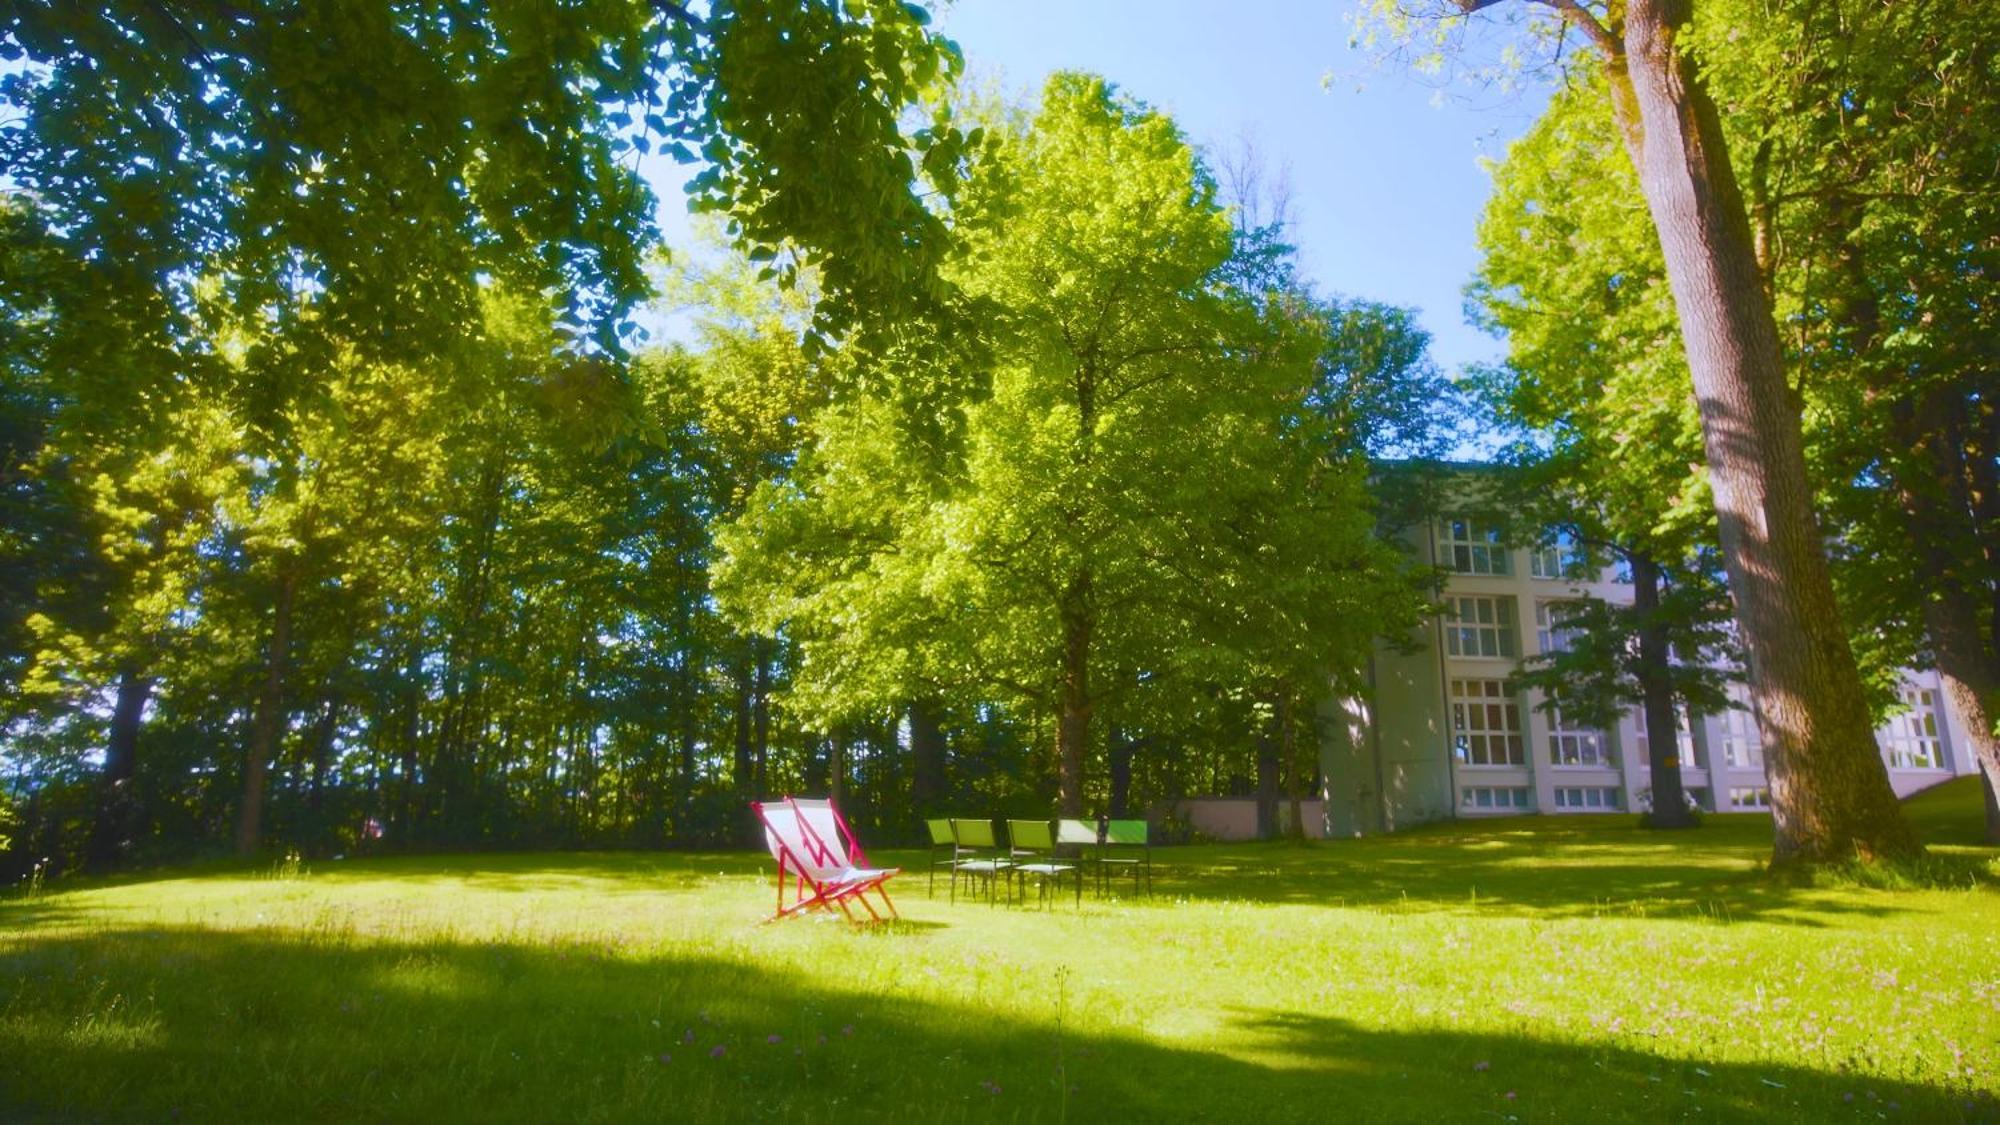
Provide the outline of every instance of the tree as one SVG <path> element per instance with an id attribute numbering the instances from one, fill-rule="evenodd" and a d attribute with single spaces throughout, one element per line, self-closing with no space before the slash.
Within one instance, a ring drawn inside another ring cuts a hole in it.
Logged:
<path id="1" fill-rule="evenodd" d="M 1848 634 L 1854 639 L 1872 712 L 1897 709 L 1902 667 L 1935 662 L 1946 682 L 1945 698 L 1982 761 L 1993 761 L 1990 710 L 1981 701 L 2000 650 L 1991 644 L 1996 569 L 1982 529 L 1980 472 L 1993 465 L 1992 440 L 1974 420 L 1992 391 L 1984 307 L 1973 295 L 1989 266 L 1980 248 L 1993 214 L 1981 168 L 1994 143 L 1979 130 L 1984 42 L 1978 20 L 1942 19 L 1927 5 L 1812 5 L 1795 20 L 1770 21 L 1716 9 L 1702 26 L 1699 53 L 1728 110 L 1722 120 L 1734 148 L 1753 153 L 1748 183 L 1757 249 L 1784 327 L 1783 345 L 1803 404 L 1808 465 L 1819 495 Z M 1681 426 L 1662 431 L 1644 418 L 1680 401 L 1673 320 L 1656 240 L 1609 183 L 1636 183 L 1612 128 L 1608 89 L 1587 68 L 1557 94 L 1540 124 L 1508 153 L 1481 237 L 1485 263 L 1473 297 L 1510 339 L 1518 375 L 1533 391 L 1511 397 L 1517 416 L 1592 398 L 1626 410 L 1605 412 L 1600 424 L 1619 442 L 1609 457 L 1574 460 L 1608 478 L 1594 487 L 1608 496 L 1622 478 L 1638 482 L 1643 496 L 1706 499 L 1701 479 L 1663 489 L 1693 458 L 1648 456 L 1680 445 Z"/>
<path id="2" fill-rule="evenodd" d="M 1358 446 L 1316 407 L 1335 410 L 1334 375 L 1352 375 L 1327 341 L 1340 316 L 1326 307 L 1247 290 L 1239 241 L 1202 168 L 1171 122 L 1084 75 L 1052 78 L 1032 120 L 1008 122 L 954 215 L 968 246 L 953 276 L 976 315 L 956 322 L 981 335 L 961 356 L 870 377 L 874 364 L 910 365 L 909 353 L 856 357 L 859 385 L 886 388 L 846 398 L 825 411 L 796 479 L 765 489 L 723 539 L 717 586 L 727 603 L 768 631 L 786 630 L 802 652 L 794 703 L 825 719 L 932 694 L 967 703 L 998 696 L 1053 721 L 1058 806 L 1081 815 L 1095 720 L 1112 705 L 1132 728 L 1145 724 L 1144 690 L 1169 683 L 1285 705 L 1323 691 L 1332 670 L 1357 661 L 1389 607 L 1398 569 L 1371 531 Z"/>
<path id="3" fill-rule="evenodd" d="M 204 398 L 272 448 L 297 444 L 282 431 L 350 353 L 367 362 L 423 364 L 445 360 L 480 315 L 483 287 L 558 294 L 576 353 L 619 353 L 629 311 L 648 289 L 640 265 L 655 232 L 635 160 L 656 148 L 682 162 L 705 162 L 692 187 L 697 207 L 729 213 L 739 245 L 786 276 L 809 254 L 829 281 L 815 329 L 836 334 L 870 313 L 931 300 L 944 228 L 912 188 L 918 163 L 931 185 L 949 190 L 969 145 L 946 118 L 906 132 L 906 110 L 958 69 L 957 48 L 927 31 L 924 8 L 885 0 L 710 3 L 698 17 L 680 4 L 614 0 L 564 10 L 476 4 L 441 13 L 344 5 L 17 4 L 0 21 L 0 99 L 10 108 L 0 138 L 10 186 L 33 206 L 10 210 L 61 258 L 87 268 L 86 284 L 48 284 L 32 297 L 47 339 L 35 361 L 63 375 L 77 404 L 40 460 L 53 467 L 96 450 L 142 450 L 183 397 Z M 260 546 L 271 625 L 246 773 L 240 837 L 254 843 L 263 764 L 279 739 L 297 567 L 282 532 Z M 107 793 L 127 766 L 152 674 L 142 645 L 97 663 L 122 686 L 107 767 Z M 9 254 L 7 268 L 35 276 L 29 257 Z M 227 355 L 215 343 L 232 332 L 248 344 Z M 288 490 L 281 456 L 269 494 Z M 463 588 L 473 610 L 483 605 L 478 581 Z"/>
<path id="4" fill-rule="evenodd" d="M 1844 631 L 1814 510 L 1796 402 L 1784 377 L 1775 323 L 1748 215 L 1715 103 L 1686 43 L 1694 13 L 1691 0 L 1640 0 L 1604 6 L 1572 0 L 1539 0 L 1569 29 L 1580 35 L 1600 59 L 1619 136 L 1634 166 L 1658 238 L 1701 416 L 1706 459 L 1728 578 L 1747 654 L 1752 690 L 1764 727 L 1779 863 L 1901 857 L 1922 851 L 1898 807 L 1876 748 L 1856 661 Z M 1501 0 L 1456 0 L 1452 8 L 1466 17 Z"/>

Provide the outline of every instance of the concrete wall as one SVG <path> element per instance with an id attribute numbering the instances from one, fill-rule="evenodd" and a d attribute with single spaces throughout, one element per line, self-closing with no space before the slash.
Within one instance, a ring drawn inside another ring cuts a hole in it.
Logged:
<path id="1" fill-rule="evenodd" d="M 1256 802 L 1254 798 L 1192 798 L 1167 803 L 1156 811 L 1155 822 L 1163 814 L 1170 811 L 1191 823 L 1197 832 L 1211 839 L 1222 841 L 1255 840 L 1257 827 Z M 1301 801 L 1301 813 L 1308 838 L 1324 838 L 1326 819 L 1323 802 L 1318 800 Z M 1290 819 L 1290 801 L 1282 798 L 1278 805 L 1278 822 L 1282 834 Z"/>

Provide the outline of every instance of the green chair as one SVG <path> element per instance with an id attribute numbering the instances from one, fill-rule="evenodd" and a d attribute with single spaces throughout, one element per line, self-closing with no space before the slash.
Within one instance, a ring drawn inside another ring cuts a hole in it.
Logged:
<path id="1" fill-rule="evenodd" d="M 1091 822 L 1075 819 L 1061 819 L 1056 822 L 1056 843 L 1059 848 L 1068 849 L 1072 848 L 1080 866 L 1089 865 L 1101 896 L 1103 892 L 1103 873 L 1100 842 L 1095 826 Z"/>
<path id="2" fill-rule="evenodd" d="M 1056 837 L 1049 821 L 1008 820 L 1010 871 L 1025 900 L 1025 886 L 1027 875 L 1036 876 L 1040 901 L 1045 905 L 1049 903 L 1048 889 L 1051 878 L 1059 882 L 1064 875 L 1074 873 L 1076 885 L 1076 901 L 1079 908 L 1083 874 L 1080 864 L 1067 864 L 1055 862 Z"/>
<path id="3" fill-rule="evenodd" d="M 953 818 L 950 822 L 954 844 L 950 900 L 955 903 L 956 885 L 961 872 L 969 878 L 983 877 L 987 880 L 990 904 L 996 897 L 995 881 L 1010 865 L 1008 860 L 1000 858 L 992 820 Z"/>
<path id="4" fill-rule="evenodd" d="M 931 860 L 927 896 L 934 898 L 935 870 L 937 866 L 954 864 L 956 860 L 956 847 L 949 817 L 925 820 L 929 835 Z"/>
<path id="5" fill-rule="evenodd" d="M 1135 894 L 1139 889 L 1143 878 L 1145 894 L 1151 895 L 1152 891 L 1150 848 L 1147 822 L 1143 820 L 1109 820 L 1100 861 L 1107 882 L 1113 871 L 1119 868 L 1129 869 L 1133 876 Z M 1137 849 L 1138 855 L 1130 855 L 1131 849 Z M 1122 855 L 1113 850 L 1121 850 L 1126 853 Z"/>

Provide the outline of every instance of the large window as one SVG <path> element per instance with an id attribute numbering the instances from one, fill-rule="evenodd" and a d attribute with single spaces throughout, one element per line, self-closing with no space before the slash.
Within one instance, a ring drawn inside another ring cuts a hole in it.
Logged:
<path id="1" fill-rule="evenodd" d="M 1894 718 L 1878 735 L 1878 741 L 1886 752 L 1891 768 L 1935 770 L 1943 767 L 1942 747 L 1938 730 L 1937 697 L 1935 690 L 1905 686 L 1898 694 L 1908 710 Z"/>
<path id="2" fill-rule="evenodd" d="M 1529 792 L 1525 787 L 1470 786 L 1461 788 L 1461 809 L 1475 811 L 1518 811 L 1528 809 L 1530 805 Z"/>
<path id="3" fill-rule="evenodd" d="M 1446 623 L 1446 650 L 1451 656 L 1512 658 L 1518 655 L 1517 632 L 1514 599 L 1506 597 L 1450 596 L 1445 599 L 1450 616 Z"/>
<path id="4" fill-rule="evenodd" d="M 1685 711 L 1676 707 L 1678 761 L 1683 768 L 1706 769 L 1706 763 L 1693 737 Z M 1636 734 L 1635 747 L 1641 764 L 1650 769 L 1650 745 L 1644 710 L 1642 706 L 1634 711 L 1635 730 Z"/>
<path id="5" fill-rule="evenodd" d="M 1509 554 L 1496 527 L 1477 520 L 1466 518 L 1454 518 L 1446 521 L 1441 546 L 1441 564 L 1461 574 L 1490 575 L 1506 575 L 1511 573 L 1508 560 Z"/>
<path id="6" fill-rule="evenodd" d="M 1607 737 L 1603 731 L 1578 724 L 1562 715 L 1560 708 L 1552 708 L 1548 711 L 1550 762 L 1556 766 L 1609 768 L 1615 765 Z"/>
<path id="7" fill-rule="evenodd" d="M 1540 601 L 1535 604 L 1535 619 L 1538 649 L 1543 654 L 1569 650 L 1577 631 L 1566 623 L 1565 617 L 1578 609 L 1582 603 L 1575 601 Z"/>
<path id="8" fill-rule="evenodd" d="M 1556 531 L 1547 534 L 1529 554 L 1531 576 L 1536 579 L 1555 580 L 1569 579 L 1576 580 L 1595 578 L 1594 569 L 1589 552 L 1579 545 L 1568 531 Z"/>
<path id="9" fill-rule="evenodd" d="M 1453 738 L 1455 754 L 1461 763 L 1473 766 L 1525 765 L 1524 739 L 1519 708 L 1503 680 L 1454 678 L 1451 682 Z"/>
<path id="10" fill-rule="evenodd" d="M 1554 790 L 1555 805 L 1559 809 L 1598 811 L 1617 811 L 1621 806 L 1621 791 L 1615 787 L 1559 787 Z"/>
<path id="11" fill-rule="evenodd" d="M 1728 692 L 1732 706 L 1724 710 L 1720 720 L 1723 731 L 1723 754 L 1726 766 L 1735 769 L 1753 769 L 1762 767 L 1761 732 L 1747 692 L 1741 686 L 1732 686 Z"/>
<path id="12" fill-rule="evenodd" d="M 1734 810 L 1766 810 L 1770 809 L 1768 788 L 1764 787 L 1732 787 L 1728 793 L 1729 807 Z"/>

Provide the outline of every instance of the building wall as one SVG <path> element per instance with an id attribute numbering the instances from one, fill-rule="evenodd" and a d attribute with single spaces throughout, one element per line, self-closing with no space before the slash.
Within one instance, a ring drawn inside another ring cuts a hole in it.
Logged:
<path id="1" fill-rule="evenodd" d="M 1639 714 L 1626 714 L 1613 731 L 1558 730 L 1537 692 L 1513 692 L 1504 683 L 1521 659 L 1542 652 L 1536 607 L 1585 597 L 1629 605 L 1633 591 L 1610 567 L 1574 577 L 1537 577 L 1529 550 L 1492 546 L 1470 557 L 1477 568 L 1504 557 L 1504 574 L 1454 573 L 1443 596 L 1466 614 L 1439 616 L 1397 644 L 1377 644 L 1365 698 L 1329 701 L 1321 710 L 1326 832 L 1336 837 L 1397 829 L 1456 816 L 1629 812 L 1645 808 L 1650 795 L 1650 771 Z M 1758 725 L 1747 710 L 1690 717 L 1678 735 L 1684 783 L 1705 810 L 1727 812 L 1767 807 Z M 1907 674 L 1903 691 L 1916 708 L 1878 732 L 1893 787 L 1900 796 L 1978 769 L 1963 751 L 1964 733 L 1953 728 L 1934 672 Z M 1420 560 L 1448 567 L 1468 557 L 1449 520 L 1410 533 L 1405 543 Z M 1490 628 L 1480 615 L 1493 611 Z"/>
<path id="2" fill-rule="evenodd" d="M 1219 841 L 1243 841 L 1257 839 L 1257 803 L 1255 798 L 1218 798 L 1190 798 L 1169 802 L 1154 810 L 1153 821 L 1157 823 L 1169 814 L 1190 824 L 1203 838 Z M 1321 800 L 1305 800 L 1300 803 L 1301 821 L 1307 838 L 1324 838 L 1328 819 Z M 1279 830 L 1282 835 L 1289 827 L 1290 801 L 1282 798 L 1278 805 Z"/>

